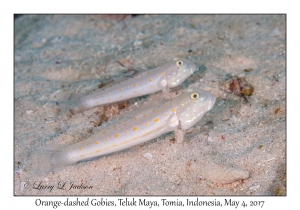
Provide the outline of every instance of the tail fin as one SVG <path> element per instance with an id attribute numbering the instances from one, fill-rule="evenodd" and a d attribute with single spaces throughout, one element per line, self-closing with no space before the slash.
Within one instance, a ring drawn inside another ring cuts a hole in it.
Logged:
<path id="1" fill-rule="evenodd" d="M 63 102 L 62 102 L 59 104 L 60 108 L 60 115 L 65 116 L 73 115 L 77 113 L 83 112 L 85 109 L 81 102 L 82 101 L 80 97 L 73 97 Z"/>
<path id="2" fill-rule="evenodd" d="M 69 145 L 60 145 L 56 146 L 46 147 L 42 148 L 33 154 L 30 162 L 29 166 L 34 173 L 41 174 L 49 172 L 52 172 L 56 170 L 64 167 L 71 164 L 67 161 L 66 156 L 66 152 L 65 154 L 64 149 Z"/>

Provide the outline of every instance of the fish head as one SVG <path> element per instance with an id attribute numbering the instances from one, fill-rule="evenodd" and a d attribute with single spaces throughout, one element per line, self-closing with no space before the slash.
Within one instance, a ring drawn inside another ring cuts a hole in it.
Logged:
<path id="1" fill-rule="evenodd" d="M 174 58 L 172 61 L 165 66 L 164 67 L 166 70 L 166 76 L 167 86 L 170 87 L 174 87 L 179 85 L 183 82 L 190 76 L 194 73 L 196 69 L 196 65 L 190 61 L 186 59 L 180 58 Z"/>
<path id="2" fill-rule="evenodd" d="M 178 104 L 176 114 L 180 123 L 181 129 L 186 130 L 190 128 L 200 121 L 203 116 L 210 110 L 211 110 L 215 103 L 216 99 L 214 95 L 207 91 L 199 89 L 190 89 L 175 99 L 175 103 Z"/>

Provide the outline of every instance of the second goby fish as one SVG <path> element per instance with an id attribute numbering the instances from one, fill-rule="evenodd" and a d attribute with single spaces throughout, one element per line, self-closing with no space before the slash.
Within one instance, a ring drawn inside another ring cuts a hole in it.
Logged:
<path id="1" fill-rule="evenodd" d="M 186 59 L 180 58 L 174 58 L 172 61 L 164 65 L 151 70 L 146 71 L 139 74 L 134 77 L 108 87 L 105 87 L 99 90 L 88 95 L 75 100 L 69 101 L 65 104 L 64 110 L 69 111 L 73 114 L 87 110 L 97 106 L 109 104 L 122 101 L 133 98 L 154 93 L 160 91 L 168 91 L 168 89 L 179 85 L 187 78 L 194 73 L 196 69 L 196 65 L 190 61 Z"/>

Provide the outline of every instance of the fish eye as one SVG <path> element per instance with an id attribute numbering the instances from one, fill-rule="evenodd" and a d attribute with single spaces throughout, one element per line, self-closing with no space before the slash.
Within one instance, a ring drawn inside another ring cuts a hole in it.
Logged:
<path id="1" fill-rule="evenodd" d="M 182 60 L 178 60 L 176 63 L 179 67 L 183 65 L 183 61 Z"/>
<path id="2" fill-rule="evenodd" d="M 192 93 L 191 96 L 192 99 L 195 100 L 199 98 L 199 94 L 197 93 Z"/>

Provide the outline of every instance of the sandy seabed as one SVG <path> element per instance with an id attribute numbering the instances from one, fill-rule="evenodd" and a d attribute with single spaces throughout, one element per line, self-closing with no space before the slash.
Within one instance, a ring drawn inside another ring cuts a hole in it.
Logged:
<path id="1" fill-rule="evenodd" d="M 15 129 L 14 148 L 14 195 L 286 195 L 286 15 L 143 15 L 139 16 L 77 15 L 25 15 L 15 19 L 14 122 Z M 197 65 L 197 71 L 180 86 L 172 89 L 170 96 L 173 97 L 189 87 L 198 87 L 213 93 L 217 98 L 214 108 L 186 134 L 183 144 L 176 143 L 173 132 L 132 148 L 90 161 L 81 162 L 50 173 L 38 174 L 32 170 L 32 159 L 34 154 L 46 145 L 72 144 L 81 141 L 98 132 L 108 124 L 117 123 L 119 116 L 128 116 L 146 101 L 155 101 L 163 95 L 159 93 L 129 100 L 121 104 L 94 108 L 66 119 L 59 113 L 60 105 L 72 96 L 85 95 L 105 85 L 135 73 L 156 67 L 169 61 L 176 56 L 188 59 Z M 242 81 L 254 89 L 252 96 L 248 91 L 239 94 L 243 87 L 239 87 L 239 81 Z M 78 186 L 68 190 L 72 184 Z M 39 186 L 46 188 L 38 190 Z"/>

